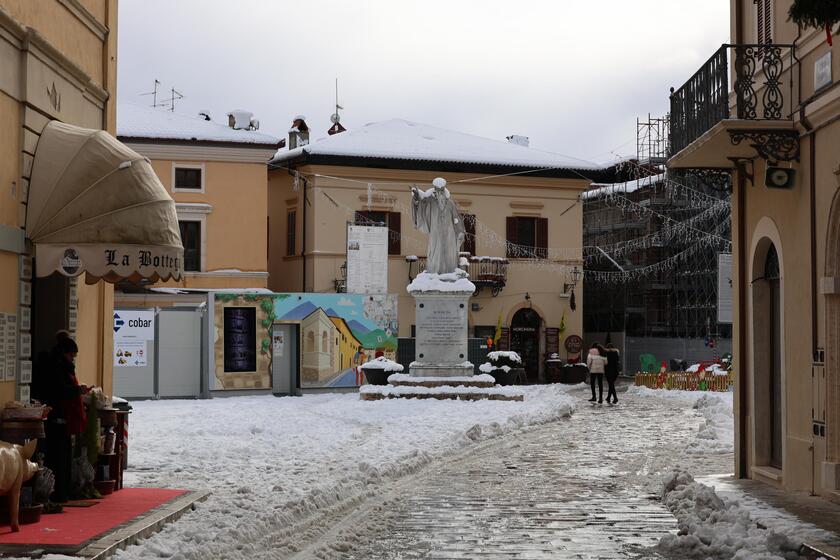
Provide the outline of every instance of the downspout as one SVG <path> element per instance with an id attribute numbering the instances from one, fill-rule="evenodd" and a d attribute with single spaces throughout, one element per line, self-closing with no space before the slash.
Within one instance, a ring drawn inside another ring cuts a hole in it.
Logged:
<path id="1" fill-rule="evenodd" d="M 737 230 L 738 238 L 737 247 L 738 259 L 737 263 L 738 275 L 738 297 L 739 301 L 738 316 L 739 327 L 738 332 L 738 403 L 739 407 L 738 422 L 738 478 L 748 478 L 748 437 L 746 415 L 748 409 L 747 388 L 747 357 L 746 328 L 747 324 L 746 309 L 746 295 L 745 232 L 745 207 L 746 197 L 745 193 L 746 183 L 743 172 L 738 171 L 737 176 Z M 739 45 L 743 43 L 742 25 L 744 20 L 742 1 L 735 1 L 735 43 Z"/>

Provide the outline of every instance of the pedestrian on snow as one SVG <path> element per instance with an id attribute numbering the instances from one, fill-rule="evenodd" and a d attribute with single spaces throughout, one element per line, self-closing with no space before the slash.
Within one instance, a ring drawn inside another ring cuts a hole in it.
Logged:
<path id="1" fill-rule="evenodd" d="M 590 373 L 590 381 L 592 393 L 592 397 L 589 401 L 596 402 L 595 384 L 597 380 L 599 390 L 598 399 L 599 404 L 603 402 L 603 381 L 607 360 L 604 349 L 599 343 L 593 343 L 587 357 L 586 363 Z"/>
<path id="2" fill-rule="evenodd" d="M 607 343 L 605 351 L 607 362 L 605 372 L 605 376 L 608 383 L 608 390 L 607 403 L 611 403 L 611 396 L 613 404 L 617 403 L 617 395 L 615 385 L 619 372 L 620 355 L 618 349 L 611 343 Z"/>

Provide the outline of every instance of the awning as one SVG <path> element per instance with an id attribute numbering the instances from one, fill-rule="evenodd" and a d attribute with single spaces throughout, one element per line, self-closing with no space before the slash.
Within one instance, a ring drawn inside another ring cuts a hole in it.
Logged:
<path id="1" fill-rule="evenodd" d="M 183 268 L 183 250 L 174 202 L 155 174 L 148 160 L 103 131 L 87 129 L 52 121 L 45 127 L 37 146 L 31 178 L 26 221 L 26 235 L 35 245 L 36 275 L 40 277 L 56 272 L 73 277 L 87 271 L 88 283 L 101 278 L 111 282 L 127 279 L 135 281 L 144 278 L 152 280 L 180 279 Z"/>

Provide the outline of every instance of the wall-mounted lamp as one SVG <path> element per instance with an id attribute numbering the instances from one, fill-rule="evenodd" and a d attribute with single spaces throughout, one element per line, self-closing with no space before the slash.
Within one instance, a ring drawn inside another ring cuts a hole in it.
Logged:
<path id="1" fill-rule="evenodd" d="M 566 294 L 573 290 L 580 279 L 582 272 L 576 265 L 569 273 L 572 283 L 564 283 L 564 288 L 563 293 Z"/>
<path id="2" fill-rule="evenodd" d="M 476 312 L 480 311 L 484 308 L 478 303 L 471 303 L 471 311 Z"/>

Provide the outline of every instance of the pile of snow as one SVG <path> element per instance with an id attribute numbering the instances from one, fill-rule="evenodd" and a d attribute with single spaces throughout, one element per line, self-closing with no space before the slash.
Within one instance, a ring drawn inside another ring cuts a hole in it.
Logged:
<path id="1" fill-rule="evenodd" d="M 666 181 L 666 173 L 661 173 L 654 175 L 631 181 L 616 183 L 592 183 L 590 190 L 581 193 L 581 200 L 590 200 L 602 196 L 607 196 L 615 194 L 627 195 L 647 186 L 653 186 Z"/>
<path id="2" fill-rule="evenodd" d="M 365 363 L 360 367 L 363 369 L 376 369 L 383 370 L 387 372 L 402 372 L 404 369 L 402 365 L 386 358 L 381 356 Z"/>
<path id="3" fill-rule="evenodd" d="M 733 392 L 716 392 L 652 389 L 647 387 L 634 385 L 628 388 L 627 393 L 652 398 L 662 398 L 681 399 L 693 401 L 693 407 L 705 420 L 694 437 L 687 445 L 686 452 L 693 455 L 710 455 L 725 454 L 734 452 L 734 431 Z"/>
<path id="4" fill-rule="evenodd" d="M 697 558 L 782 559 L 799 558 L 798 551 L 803 543 L 792 535 L 795 531 L 778 532 L 758 525 L 747 508 L 741 506 L 739 502 L 720 497 L 712 487 L 696 482 L 690 474 L 682 470 L 675 470 L 663 479 L 662 499 L 678 520 L 679 531 L 676 535 L 669 534 L 662 538 L 658 546 L 660 552 L 675 558 Z"/>
<path id="5" fill-rule="evenodd" d="M 487 354 L 487 358 L 492 361 L 496 361 L 502 358 L 506 358 L 516 363 L 523 363 L 518 353 L 513 351 L 492 351 Z"/>
<path id="6" fill-rule="evenodd" d="M 459 269 L 450 273 L 444 273 L 440 274 L 424 272 L 420 273 L 407 287 L 408 293 L 425 292 L 460 292 L 472 294 L 475 290 L 475 285 L 469 281 L 468 274 L 464 271 Z"/>
<path id="7" fill-rule="evenodd" d="M 710 373 L 717 376 L 725 376 L 729 374 L 729 371 L 722 366 L 723 364 L 714 363 L 704 368 L 705 373 Z M 685 371 L 688 373 L 695 373 L 699 371 L 701 364 L 697 363 L 688 367 Z"/>
<path id="8" fill-rule="evenodd" d="M 413 473 L 434 460 L 477 442 L 528 426 L 555 421 L 570 414 L 576 400 L 565 394 L 567 388 L 559 385 L 537 385 L 520 388 L 525 394 L 525 402 L 488 400 L 475 401 L 390 399 L 364 402 L 354 393 L 306 395 L 302 397 L 244 396 L 204 400 L 169 400 L 133 402 L 126 486 L 185 488 L 211 490 L 212 495 L 192 512 L 146 540 L 117 554 L 120 559 L 174 558 L 188 560 L 223 558 L 230 560 L 292 556 L 305 538 L 305 523 L 328 514 L 330 509 L 352 504 L 379 491 L 380 483 Z"/>
<path id="9" fill-rule="evenodd" d="M 496 369 L 500 369 L 508 373 L 511 369 L 508 365 L 503 365 L 498 368 L 489 362 L 485 362 L 479 366 L 479 371 L 480 371 L 486 374 L 489 374 Z"/>

